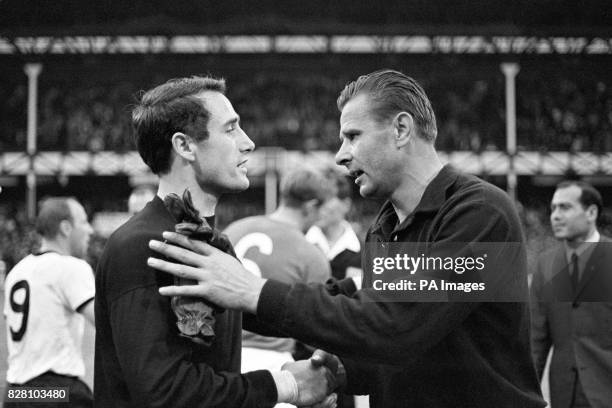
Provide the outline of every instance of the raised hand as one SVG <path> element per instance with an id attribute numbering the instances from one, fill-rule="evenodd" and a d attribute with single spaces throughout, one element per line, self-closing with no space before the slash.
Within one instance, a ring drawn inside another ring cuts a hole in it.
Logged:
<path id="1" fill-rule="evenodd" d="M 148 266 L 181 278 L 197 280 L 197 285 L 171 286 L 160 288 L 160 293 L 165 296 L 193 296 L 205 298 L 221 307 L 255 313 L 260 293 L 265 281 L 246 270 L 236 258 L 206 243 L 192 239 L 174 232 L 163 232 L 163 238 L 168 242 L 163 242 L 155 240 L 150 241 L 149 247 L 163 256 L 178 261 L 172 262 L 157 258 L 148 258 Z"/>

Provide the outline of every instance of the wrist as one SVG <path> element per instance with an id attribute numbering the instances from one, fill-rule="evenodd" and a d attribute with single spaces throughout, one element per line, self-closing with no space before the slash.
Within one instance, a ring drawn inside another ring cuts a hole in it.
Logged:
<path id="1" fill-rule="evenodd" d="M 276 371 L 271 372 L 273 378 L 276 385 L 278 397 L 277 403 L 285 403 L 294 404 L 298 400 L 299 392 L 297 381 L 292 373 L 286 370 Z"/>
<path id="2" fill-rule="evenodd" d="M 243 310 L 249 313 L 256 314 L 259 300 L 263 287 L 268 280 L 256 277 L 253 281 L 249 286 L 249 290 L 247 294 L 243 298 L 244 302 L 244 306 Z"/>

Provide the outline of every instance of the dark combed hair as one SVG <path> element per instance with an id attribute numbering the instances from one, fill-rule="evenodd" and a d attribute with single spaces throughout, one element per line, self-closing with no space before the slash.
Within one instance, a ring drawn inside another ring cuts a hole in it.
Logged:
<path id="1" fill-rule="evenodd" d="M 65 220 L 73 222 L 72 213 L 68 202 L 75 199 L 70 197 L 51 197 L 43 200 L 40 205 L 39 212 L 36 222 L 36 231 L 43 237 L 51 239 L 56 237 L 59 232 L 60 223 Z"/>
<path id="2" fill-rule="evenodd" d="M 280 185 L 280 192 L 281 202 L 289 207 L 297 208 L 308 201 L 315 199 L 319 205 L 326 201 L 335 195 L 335 187 L 330 180 L 325 177 L 321 172 L 313 169 L 297 169 L 289 172 L 283 176 Z"/>
<path id="3" fill-rule="evenodd" d="M 602 215 L 603 203 L 602 197 L 598 190 L 594 186 L 587 182 L 579 180 L 567 180 L 558 184 L 556 187 L 557 191 L 558 189 L 567 188 L 572 186 L 576 186 L 581 189 L 581 194 L 579 200 L 582 205 L 585 209 L 592 205 L 595 205 L 597 209 L 598 219 Z"/>
<path id="4" fill-rule="evenodd" d="M 171 138 L 177 131 L 187 134 L 197 140 L 203 140 L 208 137 L 207 126 L 210 114 L 196 96 L 205 91 L 214 91 L 225 94 L 226 88 L 224 80 L 210 77 L 193 76 L 186 78 L 173 79 L 144 93 L 132 113 L 132 118 L 137 148 L 143 160 L 155 174 L 163 174 L 169 172 L 171 153 Z"/>
<path id="5" fill-rule="evenodd" d="M 385 69 L 361 76 L 356 80 L 347 84 L 338 97 L 337 106 L 341 112 L 349 100 L 360 94 L 368 94 L 372 99 L 372 112 L 379 121 L 383 121 L 400 112 L 407 112 L 412 116 L 420 135 L 429 141 L 434 142 L 437 135 L 437 128 L 435 115 L 430 101 L 422 87 L 412 78 L 398 71 Z"/>

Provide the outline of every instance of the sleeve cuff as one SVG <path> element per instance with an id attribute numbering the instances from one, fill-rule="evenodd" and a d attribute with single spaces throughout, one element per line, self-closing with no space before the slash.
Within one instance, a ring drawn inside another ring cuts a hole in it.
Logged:
<path id="1" fill-rule="evenodd" d="M 278 400 L 278 393 L 275 380 L 269 370 L 256 370 L 244 374 L 253 390 L 258 390 L 261 399 L 259 406 L 274 406 Z"/>
<path id="2" fill-rule="evenodd" d="M 257 306 L 257 318 L 263 322 L 275 325 L 277 329 L 282 329 L 282 325 L 285 316 L 287 295 L 291 289 L 291 286 L 271 279 L 268 279 L 261 290 Z"/>
<path id="3" fill-rule="evenodd" d="M 286 403 L 293 404 L 297 401 L 298 397 L 298 385 L 296 380 L 293 374 L 289 371 L 283 370 L 284 371 L 270 372 L 275 382 L 278 396 L 277 402 L 282 403 Z"/>
<path id="4" fill-rule="evenodd" d="M 362 367 L 356 362 L 349 359 L 342 359 L 341 361 L 344 367 L 346 375 L 346 386 L 343 392 L 350 395 L 365 395 L 370 393 L 371 377 L 369 376 L 363 375 L 364 371 Z"/>

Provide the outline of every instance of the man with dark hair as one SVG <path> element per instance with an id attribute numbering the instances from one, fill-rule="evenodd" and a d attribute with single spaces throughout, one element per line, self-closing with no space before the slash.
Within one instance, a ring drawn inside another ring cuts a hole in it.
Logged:
<path id="1" fill-rule="evenodd" d="M 387 199 L 365 240 L 369 250 L 387 251 L 393 243 L 423 243 L 431 257 L 439 256 L 449 244 L 462 243 L 465 250 L 489 243 L 504 243 L 496 247 L 519 247 L 517 258 L 505 260 L 514 267 L 486 270 L 491 298 L 486 302 L 416 302 L 411 292 L 398 302 L 372 287 L 372 267 L 364 262 L 364 289 L 356 291 L 352 279 L 321 285 L 286 284 L 253 276 L 235 260 L 206 244 L 195 242 L 171 232 L 163 233 L 167 243 L 156 241 L 150 244 L 154 250 L 180 263 L 156 258 L 149 261 L 156 269 L 198 280 L 199 285 L 163 288 L 159 291 L 166 295 L 186 294 L 204 297 L 226 307 L 256 313 L 258 321 L 268 324 L 297 339 L 325 349 L 340 356 L 345 367 L 348 393 L 369 394 L 372 407 L 544 407 L 530 354 L 529 339 L 529 314 L 527 302 L 527 279 L 523 237 L 516 209 L 503 191 L 475 177 L 464 174 L 448 165 L 442 165 L 434 147 L 437 127 L 432 107 L 422 88 L 412 79 L 397 71 L 383 70 L 363 76 L 346 86 L 339 97 L 341 146 L 336 156 L 336 163 L 346 166 L 363 196 Z M 344 378 L 338 358 L 318 351 L 314 361 L 329 365 L 339 378 Z M 492 297 L 512 293 L 516 301 L 496 302 Z"/>
<path id="2" fill-rule="evenodd" d="M 299 282 L 306 283 L 323 283 L 330 278 L 330 267 L 321 251 L 305 239 L 304 233 L 319 217 L 319 208 L 334 195 L 333 185 L 319 172 L 305 167 L 289 172 L 282 177 L 280 185 L 280 206 L 269 215 L 248 217 L 230 224 L 225 231 L 235 248 L 238 257 L 246 268 L 257 276 L 273 279 L 290 284 Z M 258 369 L 279 369 L 286 361 L 293 361 L 292 355 L 296 342 L 290 338 L 282 338 L 258 335 L 249 331 L 243 331 L 243 346 L 242 367 L 243 371 Z"/>
<path id="3" fill-rule="evenodd" d="M 11 270 L 6 279 L 4 311 L 8 334 L 8 364 L 7 379 L 10 390 L 22 387 L 68 387 L 71 407 L 91 407 L 93 403 L 91 389 L 81 380 L 86 373 L 81 348 L 83 336 L 83 317 L 94 325 L 93 301 L 95 292 L 94 275 L 91 267 L 83 259 L 86 255 L 89 239 L 93 230 L 88 221 L 87 214 L 79 202 L 73 198 L 49 198 L 42 203 L 36 224 L 37 230 L 41 236 L 41 245 L 39 251 L 24 258 Z M 5 396 L 5 407 L 36 407 L 38 403 L 8 398 L 8 392 Z"/>
<path id="4" fill-rule="evenodd" d="M 238 115 L 225 95 L 225 81 L 206 77 L 192 77 L 170 81 L 145 93 L 133 112 L 133 120 L 139 153 L 152 171 L 160 177 L 157 196 L 111 236 L 100 261 L 96 277 L 96 321 L 97 325 L 94 392 L 96 404 L 102 407 L 267 407 L 279 402 L 306 404 L 317 402 L 325 396 L 327 383 L 324 371 L 307 361 L 292 363 L 275 372 L 263 370 L 240 374 L 241 313 L 179 299 L 170 301 L 158 293 L 159 287 L 173 282 L 169 275 L 153 272 L 147 265 L 147 258 L 153 254 L 148 247 L 149 240 L 161 239 L 162 230 L 174 230 L 178 221 L 161 199 L 183 195 L 183 203 L 174 202 L 193 218 L 190 222 L 200 226 L 223 249 L 233 255 L 231 244 L 213 228 L 215 208 L 222 193 L 244 191 L 249 185 L 246 164 L 254 145 L 241 128 Z M 202 312 L 201 305 L 213 311 L 213 318 Z M 182 311 L 178 320 L 174 313 L 180 307 Z M 182 193 L 187 189 L 192 199 Z"/>
<path id="5" fill-rule="evenodd" d="M 596 223 L 602 208 L 602 198 L 598 191 L 590 184 L 580 181 L 565 181 L 558 185 L 552 199 L 550 220 L 554 236 L 563 244 L 544 253 L 538 258 L 532 286 L 532 348 L 538 376 L 542 377 L 549 350 L 553 347 L 549 378 L 552 407 L 582 408 L 586 407 L 601 408 L 610 406 L 612 399 L 612 332 L 610 326 L 612 319 L 612 240 L 598 232 Z"/>

